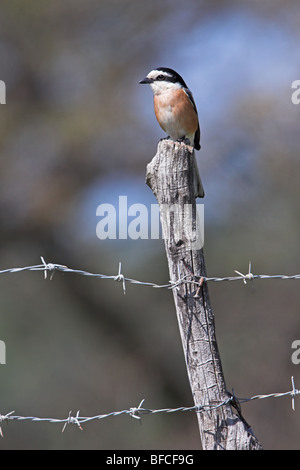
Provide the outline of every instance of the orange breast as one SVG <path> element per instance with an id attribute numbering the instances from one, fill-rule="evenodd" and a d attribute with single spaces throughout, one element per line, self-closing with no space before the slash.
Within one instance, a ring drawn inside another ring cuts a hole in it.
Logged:
<path id="1" fill-rule="evenodd" d="M 193 135 L 196 131 L 198 127 L 198 118 L 193 106 L 185 92 L 181 89 L 167 92 L 154 96 L 154 104 L 155 114 L 158 121 L 163 130 L 169 134 L 171 138 L 177 139 L 187 135 Z"/>

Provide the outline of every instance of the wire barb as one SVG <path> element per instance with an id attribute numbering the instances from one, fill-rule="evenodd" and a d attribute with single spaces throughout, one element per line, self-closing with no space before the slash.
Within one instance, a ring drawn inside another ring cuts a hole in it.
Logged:
<path id="1" fill-rule="evenodd" d="M 243 274 L 236 270 L 234 271 L 239 276 L 231 277 L 203 277 L 188 279 L 188 274 L 182 277 L 179 264 L 178 267 L 178 280 L 161 285 L 149 282 L 145 282 L 133 279 L 127 278 L 122 274 L 122 265 L 119 261 L 118 275 L 109 275 L 89 272 L 84 270 L 72 269 L 64 265 L 51 263 L 46 263 L 45 259 L 41 256 L 42 264 L 30 266 L 0 270 L 0 274 L 15 273 L 26 271 L 43 271 L 46 280 L 49 272 L 51 281 L 56 270 L 65 273 L 69 273 L 102 279 L 111 279 L 118 282 L 122 282 L 124 295 L 126 292 L 126 282 L 137 285 L 141 285 L 155 288 L 178 289 L 181 284 L 189 283 L 197 286 L 195 298 L 199 295 L 200 290 L 204 282 L 214 282 L 243 280 L 244 284 L 255 279 L 268 279 L 293 280 L 300 279 L 300 274 L 290 275 L 254 275 L 251 271 L 251 260 L 249 263 L 248 274 Z M 14 410 L 4 415 L 0 414 L 0 434 L 3 439 L 2 423 L 9 420 L 17 420 L 21 421 L 30 420 L 36 422 L 64 423 L 62 432 L 64 432 L 68 424 L 76 424 L 80 430 L 82 430 L 81 423 L 96 420 L 107 418 L 111 416 L 118 416 L 122 414 L 128 414 L 135 419 L 140 420 L 142 414 L 172 413 L 182 411 L 188 411 L 203 412 L 215 409 L 226 405 L 229 403 L 236 408 L 237 412 L 240 413 L 240 404 L 258 399 L 279 398 L 279 397 L 290 396 L 292 400 L 292 409 L 295 410 L 295 397 L 300 394 L 300 390 L 296 389 L 294 381 L 294 377 L 291 376 L 292 390 L 288 392 L 263 395 L 257 395 L 250 398 L 237 398 L 232 392 L 226 400 L 216 405 L 206 404 L 189 407 L 182 407 L 173 409 L 169 408 L 155 410 L 142 408 L 144 398 L 137 407 L 131 407 L 129 410 L 117 411 L 90 417 L 79 417 L 79 410 L 74 417 L 70 411 L 67 419 L 45 418 L 41 418 L 29 416 L 16 416 Z"/>
<path id="2" fill-rule="evenodd" d="M 1 423 L 8 420 L 10 416 L 11 415 L 16 411 L 12 411 L 10 412 L 5 415 L 0 414 L 0 423 Z M 4 437 L 3 434 L 1 424 L 0 426 L 0 434 L 2 438 Z"/>
<path id="3" fill-rule="evenodd" d="M 123 288 L 124 296 L 126 293 L 126 281 L 124 276 L 121 272 L 121 266 L 122 268 L 121 262 L 119 262 L 119 266 L 118 273 L 114 278 L 114 280 L 118 282 L 122 282 L 123 284 Z"/>
<path id="4" fill-rule="evenodd" d="M 249 402 L 258 399 L 278 398 L 288 396 L 292 397 L 292 407 L 295 411 L 295 397 L 300 394 L 300 390 L 296 389 L 293 376 L 292 379 L 292 390 L 287 392 L 279 393 L 274 393 L 266 395 L 257 395 L 250 398 L 239 398 L 233 393 L 227 392 L 228 396 L 225 400 L 215 404 L 208 404 L 196 405 L 188 407 L 169 408 L 157 409 L 147 409 L 142 407 L 145 400 L 144 398 L 137 407 L 133 407 L 120 411 L 115 411 L 105 414 L 99 414 L 95 416 L 87 417 L 80 417 L 78 410 L 75 416 L 72 416 L 72 411 L 69 412 L 68 418 L 64 419 L 50 418 L 42 418 L 29 416 L 20 416 L 14 415 L 14 410 L 4 415 L 0 415 L 0 434 L 3 438 L 3 433 L 1 427 L 1 423 L 10 420 L 41 422 L 58 423 L 64 423 L 63 426 L 62 432 L 64 432 L 67 426 L 73 424 L 77 425 L 80 430 L 82 430 L 81 424 L 95 420 L 105 419 L 114 416 L 119 416 L 125 414 L 129 415 L 137 420 L 141 420 L 141 414 L 160 414 L 164 413 L 189 412 L 193 411 L 197 413 L 206 412 L 220 408 L 229 404 L 234 407 L 237 413 L 246 426 L 250 427 L 241 414 L 241 403 Z"/>
<path id="5" fill-rule="evenodd" d="M 247 284 L 247 280 L 252 281 L 254 280 L 254 276 L 251 272 L 251 261 L 249 261 L 249 264 L 248 273 L 245 275 L 236 270 L 233 272 L 235 272 L 241 276 L 243 280 L 244 284 Z"/>
<path id="6" fill-rule="evenodd" d="M 72 411 L 70 411 L 67 419 L 66 420 L 62 430 L 62 434 L 65 430 L 67 425 L 74 424 L 75 424 L 80 428 L 78 429 L 83 430 L 80 424 L 79 419 L 79 415 L 80 411 L 78 410 L 75 417 L 74 417 L 71 415 Z"/>
<path id="7" fill-rule="evenodd" d="M 223 277 L 209 277 L 203 276 L 197 279 L 187 279 L 188 275 L 181 277 L 180 270 L 179 272 L 178 281 L 170 281 L 166 284 L 158 284 L 150 282 L 146 282 L 125 277 L 121 272 L 121 261 L 119 265 L 118 275 L 109 275 L 97 273 L 93 273 L 82 270 L 70 268 L 64 265 L 53 263 L 46 263 L 43 257 L 41 258 L 43 264 L 16 268 L 11 268 L 0 270 L 0 274 L 15 273 L 26 271 L 44 271 L 44 278 L 47 279 L 48 273 L 50 271 L 50 280 L 52 279 L 55 271 L 61 271 L 59 272 L 74 274 L 102 279 L 110 279 L 123 283 L 123 292 L 126 293 L 126 283 L 137 285 L 141 285 L 158 289 L 163 289 L 163 288 L 171 290 L 176 289 L 183 284 L 192 284 L 198 287 L 202 286 L 204 282 L 238 281 L 242 279 L 245 284 L 250 280 L 259 279 L 269 279 L 292 280 L 300 279 L 300 274 L 290 275 L 284 275 L 280 274 L 276 275 L 255 275 L 251 273 L 251 263 L 249 263 L 249 272 L 245 275 L 237 271 L 235 271 L 239 276 Z"/>
<path id="8" fill-rule="evenodd" d="M 50 280 L 52 280 L 54 275 L 55 270 L 62 269 L 60 270 L 68 269 L 67 266 L 56 264 L 50 263 L 46 263 L 46 262 L 42 256 L 40 258 L 43 264 L 44 270 L 44 278 L 46 281 L 47 277 L 49 271 L 50 273 Z M 25 269 L 32 270 L 38 270 L 39 268 L 39 266 L 34 266 L 32 267 L 24 268 L 25 271 Z"/>
<path id="9" fill-rule="evenodd" d="M 149 411 L 142 408 L 142 404 L 144 403 L 145 399 L 143 399 L 138 406 L 139 407 L 134 407 L 130 408 L 130 413 L 129 413 L 131 417 L 139 420 L 141 419 L 141 415 L 140 417 L 141 412 L 145 412 Z"/>
<path id="10" fill-rule="evenodd" d="M 291 378 L 292 386 L 292 390 L 291 394 L 292 400 L 292 408 L 294 412 L 295 410 L 295 396 L 300 393 L 295 387 L 294 379 L 293 375 Z"/>

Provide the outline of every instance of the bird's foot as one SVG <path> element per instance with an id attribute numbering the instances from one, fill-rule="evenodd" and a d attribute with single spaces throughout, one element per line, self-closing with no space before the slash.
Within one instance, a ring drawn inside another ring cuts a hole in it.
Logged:
<path id="1" fill-rule="evenodd" d="M 178 139 L 177 138 L 177 142 L 181 142 L 185 144 L 185 145 L 189 145 L 190 146 L 191 144 L 189 139 L 185 137 L 183 137 Z"/>
<path id="2" fill-rule="evenodd" d="M 166 136 L 168 137 L 164 137 L 159 140 L 159 142 L 170 139 L 170 136 Z"/>

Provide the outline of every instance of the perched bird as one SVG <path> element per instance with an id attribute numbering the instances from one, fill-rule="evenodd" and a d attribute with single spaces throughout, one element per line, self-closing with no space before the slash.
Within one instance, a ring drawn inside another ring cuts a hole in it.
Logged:
<path id="1" fill-rule="evenodd" d="M 167 133 L 169 138 L 175 141 L 182 141 L 192 146 L 197 150 L 200 150 L 200 130 L 197 111 L 193 96 L 183 79 L 178 73 L 169 68 L 164 67 L 160 67 L 151 71 L 144 79 L 139 82 L 141 84 L 149 84 L 154 94 L 154 109 L 157 120 L 162 129 Z M 196 197 L 204 197 L 204 191 L 195 158 L 194 158 L 196 189 Z"/>

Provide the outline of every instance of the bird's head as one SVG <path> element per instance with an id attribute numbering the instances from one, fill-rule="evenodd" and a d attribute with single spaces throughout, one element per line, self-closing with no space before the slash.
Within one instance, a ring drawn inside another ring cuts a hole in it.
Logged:
<path id="1" fill-rule="evenodd" d="M 154 94 L 159 94 L 163 93 L 167 91 L 178 89 L 183 87 L 187 88 L 186 84 L 180 75 L 172 69 L 164 67 L 160 67 L 155 69 L 148 73 L 148 75 L 138 83 L 143 84 L 149 84 L 151 87 Z"/>

